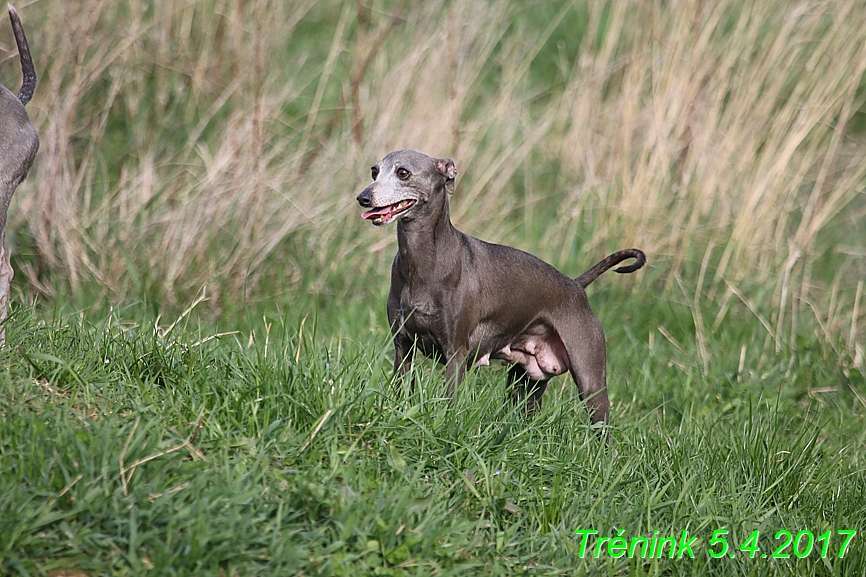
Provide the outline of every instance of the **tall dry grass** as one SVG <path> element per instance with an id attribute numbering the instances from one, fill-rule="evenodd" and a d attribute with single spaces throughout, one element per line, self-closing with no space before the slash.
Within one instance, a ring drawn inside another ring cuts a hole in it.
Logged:
<path id="1" fill-rule="evenodd" d="M 45 0 L 20 7 L 42 77 L 31 111 L 43 142 L 35 167 L 10 210 L 11 239 L 23 257 L 18 264 L 28 285 L 45 294 L 86 290 L 101 299 L 124 300 L 148 290 L 167 305 L 188 302 L 205 283 L 216 288 L 215 309 L 226 299 L 252 298 L 278 285 L 328 290 L 320 281 L 343 265 L 358 271 L 381 267 L 393 251 L 393 233 L 363 229 L 353 199 L 368 176 L 368 165 L 391 150 L 412 147 L 455 158 L 461 174 L 451 213 L 461 228 L 492 240 L 536 248 L 559 266 L 584 267 L 610 249 L 634 245 L 648 252 L 652 270 L 625 281 L 682 300 L 694 309 L 697 338 L 737 310 L 759 316 L 777 349 L 795 337 L 805 314 L 831 343 L 843 342 L 861 363 L 863 335 L 862 279 L 866 276 L 866 159 L 857 123 L 864 109 L 865 9 L 859 0 L 827 2 L 566 2 L 561 4 L 509 2 L 372 2 L 213 0 L 167 4 Z M 2 69 L 4 82 L 15 74 L 7 62 Z M 554 73 L 539 75 L 542 60 Z"/>

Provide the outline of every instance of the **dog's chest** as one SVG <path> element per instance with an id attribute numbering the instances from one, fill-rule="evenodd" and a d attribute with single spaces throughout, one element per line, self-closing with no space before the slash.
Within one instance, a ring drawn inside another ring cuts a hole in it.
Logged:
<path id="1" fill-rule="evenodd" d="M 411 290 L 405 288 L 401 292 L 396 310 L 391 311 L 392 325 L 396 327 L 396 333 L 416 343 L 421 352 L 427 356 L 432 357 L 441 356 L 448 347 L 449 336 L 454 330 L 448 325 L 446 309 L 439 297 L 422 290 Z"/>

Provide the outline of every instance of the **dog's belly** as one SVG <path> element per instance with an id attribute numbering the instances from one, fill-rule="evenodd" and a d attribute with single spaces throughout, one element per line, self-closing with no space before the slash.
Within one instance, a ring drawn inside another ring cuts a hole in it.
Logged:
<path id="1" fill-rule="evenodd" d="M 513 338 L 507 340 L 506 344 L 494 343 L 491 352 L 480 357 L 476 364 L 481 365 L 488 365 L 490 359 L 502 360 L 508 363 L 518 364 L 522 366 L 529 377 L 534 380 L 545 381 L 553 377 L 567 372 L 570 368 L 567 351 L 558 334 L 550 327 L 545 324 L 536 324 Z"/>

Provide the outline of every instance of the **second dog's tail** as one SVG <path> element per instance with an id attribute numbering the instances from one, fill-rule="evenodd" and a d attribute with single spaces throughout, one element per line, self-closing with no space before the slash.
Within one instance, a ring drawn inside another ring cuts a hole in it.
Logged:
<path id="1" fill-rule="evenodd" d="M 31 99 L 34 93 L 36 85 L 36 74 L 29 48 L 21 21 L 16 11 L 12 5 L 8 4 L 9 15 L 19 53 L 23 77 L 22 86 L 17 96 L 23 105 L 26 105 Z"/>
<path id="2" fill-rule="evenodd" d="M 618 251 L 608 256 L 575 279 L 584 289 L 605 272 L 614 266 L 625 260 L 632 258 L 637 260 L 630 265 L 619 267 L 614 271 L 621 274 L 634 272 L 643 267 L 646 262 L 646 256 L 641 250 L 633 248 Z"/>

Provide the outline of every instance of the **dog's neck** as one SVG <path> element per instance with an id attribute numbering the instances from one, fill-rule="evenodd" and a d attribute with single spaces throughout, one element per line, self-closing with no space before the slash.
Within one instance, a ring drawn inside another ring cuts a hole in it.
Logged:
<path id="1" fill-rule="evenodd" d="M 455 257 L 461 253 L 457 247 L 460 242 L 460 232 L 451 224 L 447 194 L 442 190 L 442 201 L 428 204 L 430 213 L 411 220 L 400 220 L 397 224 L 398 250 L 402 269 L 407 278 L 431 279 L 445 274 L 457 264 Z"/>

